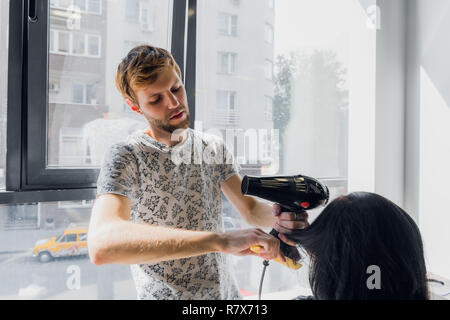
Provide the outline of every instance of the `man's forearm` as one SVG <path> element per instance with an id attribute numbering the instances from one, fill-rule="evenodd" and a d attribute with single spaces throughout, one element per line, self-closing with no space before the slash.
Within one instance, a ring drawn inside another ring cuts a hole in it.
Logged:
<path id="1" fill-rule="evenodd" d="M 127 221 L 116 221 L 111 223 L 94 233 L 88 235 L 89 251 L 96 257 L 91 257 L 91 261 L 97 265 L 113 263 L 128 264 L 151 263 L 188 257 L 220 251 L 220 234 L 204 231 L 194 231 L 155 226 L 135 223 Z"/>
<path id="2" fill-rule="evenodd" d="M 276 220 L 272 213 L 273 207 L 272 205 L 255 199 L 255 202 L 247 218 L 248 222 L 255 226 L 263 228 L 268 228 L 273 226 Z"/>

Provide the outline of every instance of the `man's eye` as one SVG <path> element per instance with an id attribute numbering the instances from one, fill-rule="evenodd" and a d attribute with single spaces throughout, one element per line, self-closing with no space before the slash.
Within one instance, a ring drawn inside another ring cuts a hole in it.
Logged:
<path id="1" fill-rule="evenodd" d="M 176 92 L 180 90 L 181 86 L 181 84 L 179 87 L 172 89 L 172 92 Z"/>
<path id="2" fill-rule="evenodd" d="M 157 100 L 151 101 L 149 102 L 152 104 L 158 103 L 161 99 L 160 96 Z"/>

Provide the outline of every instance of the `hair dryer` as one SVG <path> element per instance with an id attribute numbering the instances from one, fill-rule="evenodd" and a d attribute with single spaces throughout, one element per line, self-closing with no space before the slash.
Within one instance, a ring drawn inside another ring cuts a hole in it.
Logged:
<path id="1" fill-rule="evenodd" d="M 241 185 L 242 194 L 256 196 L 263 199 L 278 203 L 281 207 L 281 212 L 301 212 L 307 210 L 313 209 L 319 206 L 323 206 L 327 204 L 329 197 L 329 191 L 326 185 L 313 178 L 301 175 L 289 176 L 279 176 L 255 177 L 245 175 Z M 280 260 L 276 259 L 276 261 L 286 265 L 290 268 L 297 269 L 302 266 L 296 262 L 301 258 L 297 248 L 280 241 L 280 248 L 282 252 L 287 259 L 287 263 L 284 263 Z M 274 229 L 269 233 L 278 238 L 278 232 Z M 256 247 L 252 247 L 253 252 L 257 252 L 261 248 Z"/>

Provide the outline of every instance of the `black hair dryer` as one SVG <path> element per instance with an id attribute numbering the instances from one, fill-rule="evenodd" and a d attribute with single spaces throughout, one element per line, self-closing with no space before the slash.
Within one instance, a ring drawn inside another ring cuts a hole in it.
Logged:
<path id="1" fill-rule="evenodd" d="M 245 175 L 242 180 L 241 189 L 243 195 L 252 195 L 270 201 L 275 202 L 279 204 L 282 212 L 301 212 L 319 207 L 327 204 L 329 197 L 329 191 L 326 185 L 313 178 L 301 175 L 289 176 L 274 176 L 258 177 Z M 286 244 L 280 240 L 280 248 L 282 252 L 287 259 L 287 263 L 283 263 L 281 260 L 276 259 L 276 261 L 284 264 L 293 269 L 297 269 L 302 266 L 296 262 L 301 258 L 297 248 Z M 278 232 L 274 229 L 269 233 L 278 238 Z M 258 248 L 250 248 L 257 253 Z"/>

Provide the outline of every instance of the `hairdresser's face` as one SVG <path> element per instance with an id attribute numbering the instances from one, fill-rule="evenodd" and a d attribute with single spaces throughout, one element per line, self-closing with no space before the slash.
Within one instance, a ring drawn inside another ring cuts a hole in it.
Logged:
<path id="1" fill-rule="evenodd" d="M 135 90 L 139 105 L 139 113 L 144 115 L 152 129 L 171 133 L 177 129 L 189 127 L 189 112 L 187 102 L 185 89 L 180 78 L 173 67 L 169 67 L 161 71 L 154 83 L 145 87 Z"/>

